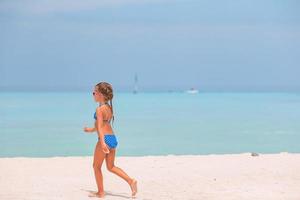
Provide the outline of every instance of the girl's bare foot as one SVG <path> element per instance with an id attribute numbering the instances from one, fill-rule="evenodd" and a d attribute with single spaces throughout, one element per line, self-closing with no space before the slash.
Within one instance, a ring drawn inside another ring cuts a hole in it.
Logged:
<path id="1" fill-rule="evenodd" d="M 104 198 L 105 194 L 104 192 L 93 192 L 87 196 L 92 197 Z"/>
<path id="2" fill-rule="evenodd" d="M 135 196 L 137 192 L 137 181 L 134 179 L 133 178 L 130 184 L 130 185 L 132 192 L 132 196 Z"/>

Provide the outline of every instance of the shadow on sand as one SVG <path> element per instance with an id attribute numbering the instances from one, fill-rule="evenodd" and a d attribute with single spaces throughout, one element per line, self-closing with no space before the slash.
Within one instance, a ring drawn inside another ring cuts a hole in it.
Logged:
<path id="1" fill-rule="evenodd" d="M 120 197 L 126 199 L 141 199 L 137 197 L 131 197 L 133 196 L 122 193 L 118 193 L 107 191 L 105 191 L 105 195 L 107 196 L 111 196 Z M 94 194 L 98 192 L 96 191 L 84 189 L 80 189 L 87 192 L 91 194 Z"/>

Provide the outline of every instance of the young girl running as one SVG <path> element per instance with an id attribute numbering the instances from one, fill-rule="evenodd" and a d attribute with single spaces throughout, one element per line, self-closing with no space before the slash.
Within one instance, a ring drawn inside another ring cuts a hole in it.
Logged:
<path id="1" fill-rule="evenodd" d="M 118 143 L 117 138 L 113 131 L 110 123 L 112 118 L 113 121 L 114 119 L 112 102 L 113 96 L 113 88 L 109 83 L 105 82 L 99 82 L 94 88 L 93 94 L 95 102 L 99 102 L 99 105 L 96 110 L 94 114 L 95 124 L 93 128 L 84 127 L 84 132 L 93 132 L 97 131 L 98 137 L 98 141 L 95 148 L 94 153 L 93 168 L 98 190 L 99 191 L 88 196 L 100 197 L 101 198 L 105 196 L 103 184 L 103 178 L 101 168 L 102 164 L 105 158 L 107 169 L 111 172 L 117 175 L 126 181 L 129 185 L 131 189 L 133 198 L 137 192 L 137 181 L 129 176 L 120 168 L 114 165 L 116 149 Z M 107 102 L 110 101 L 110 104 Z"/>

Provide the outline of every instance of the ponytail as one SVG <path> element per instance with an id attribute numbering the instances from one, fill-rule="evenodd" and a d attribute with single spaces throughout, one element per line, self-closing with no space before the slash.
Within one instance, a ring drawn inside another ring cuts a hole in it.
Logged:
<path id="1" fill-rule="evenodd" d="M 113 107 L 112 103 L 112 99 L 110 99 L 110 103 L 112 115 L 112 124 L 113 126 L 114 118 Z"/>

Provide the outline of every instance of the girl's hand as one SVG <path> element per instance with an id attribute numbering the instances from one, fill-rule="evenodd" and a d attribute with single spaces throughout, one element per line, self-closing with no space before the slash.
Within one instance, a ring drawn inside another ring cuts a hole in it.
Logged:
<path id="1" fill-rule="evenodd" d="M 106 144 L 104 143 L 105 144 L 101 144 L 101 147 L 103 152 L 108 154 L 109 152 L 109 150 Z"/>
<path id="2" fill-rule="evenodd" d="M 94 128 L 84 127 L 83 131 L 84 130 L 86 132 L 93 132 L 94 130 Z"/>

